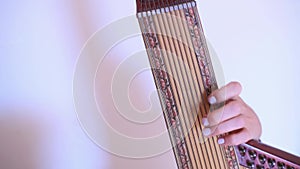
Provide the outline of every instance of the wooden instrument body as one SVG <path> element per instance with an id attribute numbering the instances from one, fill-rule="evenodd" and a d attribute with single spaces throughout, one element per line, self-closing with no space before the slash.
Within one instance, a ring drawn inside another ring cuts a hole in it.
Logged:
<path id="1" fill-rule="evenodd" d="M 245 168 L 300 168 L 300 158 L 254 141 L 237 146 L 221 146 L 217 144 L 217 137 L 205 138 L 202 134 L 203 127 L 201 123 L 202 118 L 211 110 L 206 97 L 214 90 L 218 88 L 200 20 L 195 2 L 190 0 L 181 1 L 137 0 L 137 15 L 143 36 L 153 74 L 158 91 L 167 127 L 178 167 L 186 169 L 195 168 L 226 168 L 230 169 Z"/>

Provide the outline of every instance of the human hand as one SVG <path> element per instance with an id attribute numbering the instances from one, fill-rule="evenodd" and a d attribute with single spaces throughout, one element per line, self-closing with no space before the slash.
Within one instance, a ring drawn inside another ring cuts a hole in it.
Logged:
<path id="1" fill-rule="evenodd" d="M 219 137 L 218 143 L 224 145 L 237 145 L 248 141 L 252 139 L 259 139 L 261 135 L 262 129 L 261 124 L 258 117 L 254 111 L 241 99 L 239 95 L 242 90 L 240 83 L 236 82 L 230 82 L 230 83 L 219 89 L 212 92 L 208 98 L 209 103 L 213 106 L 217 104 L 224 103 L 223 106 L 215 110 L 212 110 L 207 116 L 202 119 L 202 122 L 205 127 L 203 130 L 203 136 L 209 137 L 223 134 L 228 133 L 227 135 Z"/>

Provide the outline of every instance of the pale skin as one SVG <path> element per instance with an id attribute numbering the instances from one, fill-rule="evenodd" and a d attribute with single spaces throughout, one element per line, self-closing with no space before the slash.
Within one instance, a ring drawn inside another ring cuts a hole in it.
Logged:
<path id="1" fill-rule="evenodd" d="M 259 139 L 261 135 L 262 131 L 261 124 L 258 117 L 254 111 L 246 104 L 240 96 L 239 96 L 242 90 L 242 85 L 238 82 L 231 82 L 219 89 L 214 91 L 209 95 L 208 100 L 211 105 L 219 104 L 220 102 L 225 104 L 221 107 L 208 113 L 208 116 L 202 119 L 202 122 L 205 127 L 203 130 L 203 134 L 207 137 L 215 136 L 221 134 L 228 133 L 228 135 L 218 138 L 218 143 L 222 145 L 236 145 L 247 142 L 252 139 Z"/>

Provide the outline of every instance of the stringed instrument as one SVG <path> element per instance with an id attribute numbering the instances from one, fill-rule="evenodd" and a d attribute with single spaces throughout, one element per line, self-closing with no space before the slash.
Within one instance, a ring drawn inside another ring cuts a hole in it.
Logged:
<path id="1" fill-rule="evenodd" d="M 207 98 L 210 93 L 218 88 L 211 60 L 197 9 L 196 1 L 192 0 L 137 0 L 137 16 L 141 30 L 158 93 L 163 111 L 166 124 L 169 134 L 177 164 L 179 169 L 227 169 L 250 168 L 265 169 L 269 168 L 274 169 L 300 169 L 300 158 L 296 156 L 272 147 L 255 140 L 252 140 L 247 143 L 236 146 L 220 146 L 217 142 L 218 137 L 206 138 L 202 135 L 202 129 L 204 128 L 201 123 L 202 118 L 214 107 L 210 107 Z"/>

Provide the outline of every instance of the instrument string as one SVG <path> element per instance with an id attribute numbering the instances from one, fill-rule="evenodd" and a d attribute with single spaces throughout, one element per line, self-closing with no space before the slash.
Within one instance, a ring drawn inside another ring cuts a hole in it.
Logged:
<path id="1" fill-rule="evenodd" d="M 187 78 L 185 73 L 183 77 L 185 82 L 187 82 Z M 191 111 L 191 109 L 190 111 L 191 106 L 186 106 L 190 109 L 187 110 L 189 111 L 184 113 L 187 113 Z M 195 136 L 193 137 L 197 136 L 197 132 L 196 134 L 194 130 L 193 136 Z M 195 87 L 193 87 L 189 86 L 191 87 L 185 87 L 187 88 L 191 89 L 190 90 Z M 184 96 L 185 100 L 189 99 L 189 97 L 185 96 L 185 98 Z M 186 71 L 180 70 L 180 72 L 186 73 Z M 182 53 L 181 55 L 184 56 L 186 55 Z M 176 46 L 176 49 L 178 49 L 178 46 Z M 181 52 L 183 51 L 181 46 Z M 192 126 L 191 123 L 188 125 Z M 187 91 L 185 88 L 184 91 Z M 187 86 L 186 83 L 185 86 Z M 191 103 L 191 101 L 188 102 Z M 198 103 L 197 101 L 196 105 Z M 193 119 L 192 119 L 193 121 L 195 120 Z M 200 124 L 199 121 L 198 124 Z M 207 153 L 207 152 L 206 150 L 206 155 Z M 208 154 L 212 154 L 210 153 L 208 153 Z M 189 82 L 191 81 L 190 79 Z M 195 100 L 194 103 L 195 105 Z M 189 117 L 188 120 L 190 119 Z M 205 160 L 208 161 L 210 160 Z M 175 25 L 177 25 L 176 23 Z M 198 98 L 200 98 L 199 96 Z M 199 159 L 198 157 L 197 159 Z M 181 75 L 182 77 L 182 74 Z"/>
<path id="2" fill-rule="evenodd" d="M 207 100 L 207 94 L 205 89 L 204 88 L 203 83 L 205 83 L 205 78 L 204 80 L 202 76 L 199 77 L 202 79 L 202 82 L 198 83 L 199 86 L 201 90 L 200 89 L 201 93 L 202 101 L 207 102 L 204 105 L 204 109 L 205 109 L 203 113 L 202 112 L 202 116 L 207 115 L 207 114 L 209 111 L 209 105 L 206 100 Z M 217 151 L 219 146 L 215 143 L 214 142 L 213 138 L 209 138 L 207 141 L 207 142 L 209 146 L 210 150 L 212 150 L 212 156 L 214 156 L 213 159 L 218 159 L 219 157 Z M 190 36 L 192 36 L 192 33 L 196 36 L 197 28 L 198 27 L 194 28 L 193 29 L 191 34 L 191 30 L 190 32 Z M 197 36 L 196 39 L 199 42 L 196 42 L 196 46 L 197 45 L 201 44 L 200 48 L 200 50 L 202 46 L 201 41 Z M 193 19 L 196 25 L 197 26 L 198 26 L 197 24 L 198 20 L 193 16 L 194 17 Z M 190 14 L 191 10 L 193 11 L 194 8 L 192 7 L 191 7 L 188 8 Z M 220 163 L 217 163 L 216 166 L 219 164 L 219 165 L 218 169 L 220 167 Z M 220 161 L 218 160 L 214 160 L 214 162 L 216 161 Z M 199 57 L 199 52 L 198 55 L 197 57 Z M 193 42 L 195 43 L 194 40 Z M 197 50 L 199 50 L 198 48 Z M 201 75 L 200 73 L 199 75 Z M 199 68 L 199 65 L 198 66 Z M 203 72 L 202 73 L 203 75 Z"/>
<path id="3" fill-rule="evenodd" d="M 177 75 L 176 68 L 175 71 L 171 68 L 174 66 L 174 62 L 171 61 L 172 56 L 170 56 L 170 43 L 169 39 L 164 36 L 167 34 L 162 22 L 162 17 L 165 13 L 165 12 L 158 8 L 159 13 L 157 13 L 153 16 L 152 17 L 155 28 L 159 38 L 159 42 L 161 42 L 161 49 L 165 51 L 164 52 L 163 58 L 165 62 L 167 70 L 167 73 L 171 74 L 172 76 L 170 80 L 171 85 L 174 92 L 173 94 L 175 98 L 176 105 L 178 106 L 179 114 L 178 112 L 179 117 L 181 120 L 179 121 L 183 121 L 184 117 L 182 117 L 183 113 L 182 113 L 185 108 L 181 103 L 180 105 L 180 97 L 178 91 L 178 86 L 179 85 L 174 82 L 174 76 L 176 80 L 177 79 Z M 182 141 L 186 140 L 187 146 L 187 152 L 182 153 L 186 153 L 181 155 L 184 155 L 189 152 L 193 150 L 190 144 L 191 139 L 192 138 L 188 137 L 187 138 L 183 137 L 182 139 L 184 139 Z M 182 125 L 184 130 L 184 133 L 186 133 L 187 126 L 183 123 Z M 194 163 L 194 159 L 190 159 L 192 163 Z"/>
<path id="4" fill-rule="evenodd" d="M 188 37 L 189 43 L 192 56 L 187 58 L 192 58 L 191 62 L 190 64 L 195 66 L 191 68 L 191 69 L 195 70 L 197 78 L 192 81 L 196 87 L 194 88 L 200 90 L 201 93 L 197 92 L 197 99 L 200 98 L 199 104 L 200 103 L 202 103 L 199 108 L 202 116 L 201 118 L 199 113 L 198 119 L 200 119 L 196 122 L 200 122 L 201 120 L 200 120 L 203 116 L 205 114 L 208 112 L 207 108 L 204 106 L 208 105 L 206 96 L 204 92 L 205 92 L 203 85 L 204 80 L 199 72 L 199 66 L 197 62 L 197 58 L 195 55 L 195 51 L 197 50 L 194 43 L 192 46 L 190 40 L 193 39 L 192 41 L 194 42 L 193 32 L 189 30 L 187 30 L 188 22 L 185 23 L 187 24 L 184 24 L 182 29 L 186 29 L 187 31 L 185 32 L 187 37 Z M 215 145 L 213 142 L 212 138 L 208 139 L 208 140 L 205 145 L 201 144 L 206 151 L 209 155 L 210 161 L 208 161 L 213 167 L 214 169 L 215 167 L 219 168 L 218 163 L 220 167 L 220 163 L 215 160 L 219 158 L 218 157 Z M 182 17 L 187 21 L 188 21 L 188 17 L 187 17 L 186 13 L 182 12 Z M 199 137 L 199 141 L 204 140 L 202 135 L 202 130 L 200 127 L 201 132 L 200 134 L 202 138 Z M 202 124 L 198 123 L 199 127 Z M 194 48 L 194 50 L 192 49 L 191 48 Z"/>
<path id="5" fill-rule="evenodd" d="M 223 168 L 224 164 L 223 158 L 222 154 L 220 150 L 220 146 L 217 144 L 216 139 L 217 138 L 209 138 L 207 141 L 209 148 L 213 157 L 213 159 L 212 163 L 214 163 L 217 168 Z M 209 111 L 209 105 L 207 102 L 207 96 L 208 94 L 204 88 L 203 83 L 205 83 L 205 79 L 199 74 L 197 75 L 200 75 L 200 80 L 199 78 L 198 84 L 197 82 L 199 88 L 200 88 L 202 100 L 206 102 L 207 103 L 203 105 L 205 110 L 204 111 L 202 115 L 202 116 L 207 115 L 207 114 Z M 194 36 L 197 42 L 193 41 L 194 45 L 195 46 L 199 45 L 198 49 L 193 49 L 195 50 L 199 50 L 199 48 L 205 48 L 202 43 L 203 39 L 199 39 L 199 36 L 196 35 L 198 31 L 198 34 L 200 31 L 198 27 L 201 24 L 199 23 L 195 23 L 195 24 L 197 27 L 194 27 L 192 31 L 189 31 L 190 37 Z M 197 7 L 190 7 L 187 9 L 188 14 L 192 13 L 193 15 L 193 21 L 196 22 L 200 22 L 198 17 L 197 19 L 196 16 L 197 15 L 194 11 L 194 9 Z M 198 52 L 197 56 L 199 60 L 199 53 Z M 203 57 L 205 58 L 209 57 L 208 56 L 209 55 L 204 55 L 207 57 Z M 194 62 L 198 62 L 196 61 L 194 60 Z M 220 157 L 221 155 L 221 159 L 220 161 Z M 199 82 L 199 81 L 203 81 L 201 82 Z M 204 65 L 207 66 L 209 65 Z"/>
<path id="6" fill-rule="evenodd" d="M 201 151 L 202 149 L 199 144 L 198 137 L 199 137 L 198 133 L 199 133 L 198 128 L 200 127 L 195 126 L 197 120 L 197 113 L 198 109 L 197 104 L 199 104 L 199 100 L 195 101 L 194 91 L 191 90 L 194 89 L 193 83 L 191 83 L 191 73 L 193 73 L 193 68 L 191 68 L 187 60 L 187 57 L 189 60 L 189 54 L 186 46 L 182 42 L 186 40 L 184 36 L 184 33 L 182 33 L 182 28 L 179 28 L 179 24 L 181 21 L 181 19 L 179 19 L 178 10 L 172 10 L 174 11 L 169 10 L 171 11 L 170 13 L 172 16 L 170 20 L 173 21 L 172 25 L 175 29 L 175 31 L 176 35 L 171 35 L 176 37 L 175 41 L 179 43 L 179 48 L 180 46 L 181 53 L 179 57 L 186 66 L 185 65 L 180 68 L 184 71 L 180 71 L 181 74 L 183 74 L 184 80 L 184 84 L 186 88 L 183 92 L 187 92 L 188 93 L 187 98 L 183 98 L 188 101 L 187 102 L 187 106 L 188 108 L 187 112 L 183 112 L 188 115 L 187 116 L 188 123 L 191 130 L 189 134 L 191 134 L 193 138 L 193 140 L 195 144 L 195 148 L 194 148 L 197 153 L 195 157 L 198 164 L 202 166 L 202 168 L 208 168 L 204 166 L 206 165 L 201 163 L 201 157 L 200 153 L 202 153 L 202 157 L 204 157 L 203 151 Z"/>
<path id="7" fill-rule="evenodd" d="M 193 66 L 190 61 L 192 58 L 191 53 L 188 48 L 190 47 L 186 44 L 188 41 L 188 39 L 186 35 L 183 27 L 184 23 L 183 24 L 184 18 L 181 18 L 180 13 L 183 11 L 179 9 L 178 5 L 178 10 L 171 11 L 171 15 L 173 15 L 173 25 L 175 28 L 177 37 L 176 38 L 177 42 L 179 40 L 180 48 L 182 52 L 181 56 L 184 63 L 188 65 L 189 66 L 184 66 L 185 70 L 181 72 L 185 72 L 185 76 L 187 76 L 186 84 L 189 94 L 189 95 L 188 99 L 192 99 L 188 101 L 189 105 L 189 107 L 193 110 L 189 112 L 185 112 L 185 113 L 190 115 L 189 120 L 190 126 L 195 128 L 195 132 L 193 133 L 192 133 L 196 144 L 196 148 L 198 152 L 197 162 L 199 160 L 201 164 L 201 159 L 200 153 L 202 153 L 202 157 L 206 159 L 208 158 L 207 150 L 203 149 L 202 145 L 199 144 L 199 137 L 201 134 L 201 129 L 199 121 L 198 113 L 199 103 L 200 103 L 199 96 L 199 91 L 197 87 L 196 89 L 195 82 L 196 81 L 195 74 L 195 70 Z M 202 168 L 208 168 L 208 166 L 204 166 L 207 164 L 202 164 Z M 210 160 L 205 160 L 208 161 Z"/>
<path id="8" fill-rule="evenodd" d="M 208 69 L 210 73 L 210 80 L 212 84 L 212 86 L 210 86 L 212 91 L 218 88 L 217 85 L 214 72 L 211 66 L 212 63 L 209 56 L 209 53 L 205 37 L 203 33 L 203 30 L 200 18 L 198 14 L 198 11 L 196 7 L 192 7 L 194 8 L 191 8 L 196 18 L 196 21 L 199 22 L 198 25 L 198 31 L 200 35 L 200 37 L 198 41 L 198 43 L 200 43 L 204 50 L 204 56 L 203 58 L 207 64 Z M 226 165 L 226 161 L 224 157 L 224 149 L 223 147 L 218 145 L 217 140 L 219 138 L 215 137 L 213 138 L 212 138 L 214 142 L 212 145 L 214 146 L 218 156 L 218 159 L 219 165 Z M 206 101 L 207 99 L 207 96 L 211 93 L 207 93 L 207 91 L 205 90 L 201 90 L 205 93 L 201 95 L 205 97 Z M 208 113 L 210 108 L 208 107 L 210 106 L 205 106 L 206 112 Z M 207 103 L 206 105 L 208 105 Z"/>
<path id="9" fill-rule="evenodd" d="M 209 106 L 207 99 L 208 94 L 205 89 L 205 81 L 202 70 L 199 67 L 199 57 L 196 53 L 197 44 L 196 45 L 192 35 L 196 33 L 191 31 L 188 19 L 193 19 L 198 22 L 197 18 L 196 7 L 186 0 L 178 0 L 175 4 L 166 0 L 141 0 L 141 8 L 147 12 L 142 12 L 141 19 L 139 19 L 140 25 L 143 25 L 144 31 L 144 40 L 147 47 L 147 52 L 149 56 L 149 60 L 152 64 L 152 68 L 158 69 L 155 65 L 157 61 L 155 57 L 157 54 L 151 47 L 150 42 L 150 37 L 146 34 L 150 34 L 156 38 L 158 47 L 162 56 L 156 56 L 162 60 L 160 61 L 164 66 L 164 71 L 168 73 L 168 77 L 170 85 L 170 92 L 174 98 L 173 100 L 160 100 L 165 102 L 163 108 L 167 110 L 166 102 L 172 102 L 172 105 L 178 114 L 180 124 L 178 126 L 182 132 L 178 140 L 178 134 L 173 134 L 177 131 L 173 127 L 172 120 L 169 114 L 164 113 L 168 129 L 173 131 L 169 133 L 174 148 L 173 148 L 177 164 L 181 168 L 224 168 L 225 160 L 220 148 L 215 137 L 207 140 L 205 144 L 201 144 L 204 139 L 202 132 L 202 125 L 201 120 L 209 111 Z M 201 30 L 199 30 L 200 38 L 196 38 L 197 43 L 205 44 Z M 159 74 L 155 69 L 154 78 L 156 83 L 160 83 Z M 204 46 L 205 54 L 204 58 L 209 60 L 208 52 Z M 198 29 L 202 29 L 200 23 L 198 23 Z M 191 11 L 196 15 L 190 16 Z M 180 8 L 178 4 L 185 6 Z M 176 17 L 181 19 L 176 19 Z"/>
<path id="10" fill-rule="evenodd" d="M 183 145 L 179 145 L 182 147 L 176 147 L 174 150 L 180 153 L 175 153 L 175 157 L 179 160 L 177 160 L 177 164 L 178 165 L 182 166 L 179 168 L 191 168 L 191 166 L 183 166 L 185 165 L 189 165 L 189 163 L 184 163 L 186 157 L 181 155 L 182 154 L 181 150 L 183 150 L 183 152 L 187 151 L 187 152 L 189 151 L 184 149 L 186 148 L 181 146 Z M 148 14 L 146 17 L 148 21 L 147 21 L 148 23 L 147 24 L 151 25 L 153 21 L 153 25 L 154 24 L 153 19 L 154 19 L 150 13 L 148 17 Z M 182 135 L 179 139 L 175 137 L 174 141 L 176 142 L 172 144 L 175 146 L 179 146 L 177 144 L 177 141 L 180 141 L 185 138 Z M 158 31 L 153 27 L 154 28 L 150 28 L 152 32 L 150 33 L 157 33 Z M 163 44 L 161 40 L 157 42 L 159 43 L 158 44 L 164 45 Z M 174 86 L 172 86 L 171 90 L 174 89 Z M 183 126 L 179 126 L 181 129 L 181 130 L 182 132 L 182 127 Z M 165 64 L 163 63 L 161 64 L 167 65 L 169 64 Z M 158 47 L 161 49 L 164 49 L 160 47 Z M 172 126 L 169 127 L 172 129 L 171 127 L 174 127 Z M 161 54 L 163 54 L 162 51 Z M 176 104 L 177 106 L 179 105 L 177 104 Z M 175 109 L 177 108 L 175 107 L 174 107 Z M 181 132 L 179 132 L 179 133 L 183 133 Z M 180 154 L 180 156 L 177 155 Z M 182 163 L 178 164 L 180 162 Z M 148 5 L 150 5 L 149 3 Z M 167 70 L 166 72 L 168 72 Z M 177 100 L 176 98 L 175 100 Z M 159 39 L 159 36 L 158 37 Z"/>
<path id="11" fill-rule="evenodd" d="M 200 19 L 195 2 L 192 0 L 137 0 L 137 12 L 138 20 L 142 30 L 143 36 L 155 82 L 158 90 L 163 92 L 158 92 L 161 104 L 164 111 L 163 115 L 169 132 L 170 140 L 173 146 L 173 150 L 178 168 L 182 169 L 201 168 L 225 168 L 232 169 L 258 167 L 268 167 L 270 163 L 263 164 L 253 160 L 249 157 L 245 159 L 241 153 L 237 152 L 241 145 L 248 148 L 248 152 L 253 149 L 259 151 L 259 155 L 270 156 L 270 152 L 283 153 L 278 150 L 269 149 L 265 150 L 263 145 L 258 144 L 248 143 L 237 146 L 219 146 L 217 142 L 219 137 L 224 137 L 224 135 L 214 137 L 203 144 L 199 141 L 203 140 L 201 119 L 206 116 L 210 109 L 216 109 L 220 106 L 209 106 L 207 99 L 208 95 L 213 91 L 218 88 L 209 54 Z M 288 168 L 298 168 L 297 157 L 292 156 L 288 157 L 289 161 L 281 162 L 285 160 L 275 155 L 267 158 L 275 158 L 279 167 L 284 166 Z M 172 16 L 181 17 L 186 22 L 181 22 L 171 17 L 172 19 L 168 18 L 168 13 Z M 189 23 L 189 17 L 194 17 L 195 21 L 194 25 Z M 173 113 L 169 110 L 171 101 Z M 182 66 L 180 62 L 184 62 L 187 66 Z M 160 54 L 157 53 L 156 49 L 160 49 Z M 176 53 L 175 57 L 169 53 Z M 163 53 L 163 50 L 169 51 Z M 182 3 L 183 7 L 179 8 Z M 158 59 L 160 63 L 156 63 Z M 155 38 L 155 43 L 152 42 Z"/>
<path id="12" fill-rule="evenodd" d="M 196 127 L 198 131 L 199 132 L 197 136 L 198 144 L 200 144 L 202 152 L 205 152 L 207 158 L 205 159 L 206 163 L 208 163 L 210 167 L 211 168 L 215 168 L 212 161 L 214 159 L 211 152 L 211 146 L 209 141 L 207 145 L 201 144 L 201 143 L 203 139 L 201 125 L 200 121 L 201 121 L 200 113 L 201 113 L 202 117 L 206 110 L 204 108 L 204 100 L 202 97 L 201 87 L 197 85 L 201 85 L 203 83 L 198 81 L 198 77 L 197 74 L 200 75 L 199 69 L 197 69 L 197 62 L 195 65 L 195 60 L 196 58 L 195 53 L 195 49 L 193 50 L 194 47 L 191 42 L 191 35 L 187 27 L 188 25 L 187 19 L 183 10 L 180 10 L 180 12 L 177 16 L 182 18 L 185 22 L 180 24 L 180 30 L 185 31 L 180 34 L 185 38 L 184 41 L 188 43 L 187 54 L 186 56 L 188 59 L 187 63 L 188 61 L 191 71 L 193 79 L 190 79 L 190 84 L 193 84 L 192 85 L 189 90 L 194 90 L 196 91 L 192 93 L 196 93 L 196 95 L 194 95 L 194 104 L 196 107 L 197 119 L 195 122 Z M 199 109 L 199 112 L 197 112 L 197 109 Z"/>
<path id="13" fill-rule="evenodd" d="M 185 114 L 189 112 L 191 112 L 191 107 L 192 106 L 187 106 L 188 103 L 187 102 L 191 103 L 191 101 L 187 99 L 189 99 L 191 98 L 186 95 L 185 95 L 184 100 L 187 101 L 184 106 L 186 107 L 184 107 L 185 111 Z M 182 80 L 186 82 L 188 81 L 185 73 L 184 75 L 181 74 L 187 71 L 183 71 L 182 68 L 178 67 L 178 62 L 177 64 L 177 69 L 176 67 L 175 71 L 176 69 L 178 74 L 178 70 L 179 70 L 181 78 L 185 78 Z M 177 50 L 177 56 L 180 51 L 181 53 L 178 55 L 184 56 L 187 54 L 183 54 L 182 51 L 183 50 L 179 51 Z M 194 128 L 193 131 L 193 135 L 194 137 L 197 136 L 197 131 L 196 134 Z M 168 23 L 165 19 L 164 21 L 161 25 Z M 191 118 L 185 117 L 184 116 L 185 120 L 189 120 Z M 195 137 L 193 141 L 193 144 L 194 142 L 193 147 L 195 147 Z M 189 87 L 185 87 L 183 91 L 187 91 L 187 89 L 185 89 Z M 190 86 L 189 88 L 190 90 L 195 87 L 192 87 Z M 179 49 L 178 45 L 177 43 L 176 49 Z M 190 122 L 189 123 L 190 128 L 192 126 Z M 181 86 L 183 86 L 183 87 L 187 86 L 187 84 Z M 206 154 L 211 154 L 206 151 Z M 211 160 L 206 159 L 207 162 L 208 160 L 208 162 Z M 173 32 L 175 32 L 172 29 L 170 30 Z M 201 167 L 204 168 L 208 168 L 206 167 Z M 171 26 L 167 26 L 165 27 L 169 27 Z M 173 52 L 175 51 L 173 48 Z M 191 138 L 189 141 L 191 142 Z M 193 150 L 196 148 L 191 149 Z M 195 100 L 194 103 L 195 105 Z M 196 158 L 199 159 L 201 158 Z M 172 36 L 174 36 L 173 34 Z M 182 49 L 182 47 L 180 48 Z M 200 98 L 199 96 L 198 98 Z M 188 109 L 186 108 L 188 107 Z M 210 168 L 212 168 L 211 166 Z M 199 122 L 198 123 L 199 125 Z M 197 148 L 196 149 L 197 151 Z"/>
<path id="14" fill-rule="evenodd" d="M 197 163 L 195 164 L 200 165 L 198 159 L 200 158 L 198 149 L 196 148 L 195 148 L 197 144 L 195 137 L 196 133 L 195 129 L 191 127 L 193 125 L 190 121 L 190 117 L 191 119 L 189 112 L 193 112 L 193 110 L 191 110 L 192 106 L 190 106 L 191 100 L 190 102 L 190 97 L 187 95 L 188 87 L 186 74 L 184 74 L 185 70 L 184 71 L 184 66 L 179 62 L 183 60 L 175 57 L 180 56 L 186 55 L 183 52 L 182 47 L 179 47 L 178 42 L 176 41 L 174 36 L 176 35 L 175 31 L 174 30 L 174 24 L 172 23 L 172 19 L 170 19 L 169 13 L 164 15 L 163 16 L 163 21 L 162 25 L 165 24 L 167 33 L 166 34 L 170 35 L 168 39 L 171 46 L 171 51 L 169 52 L 176 53 L 177 56 L 170 56 L 170 58 L 175 65 L 175 70 L 177 74 L 177 79 L 179 79 L 179 94 L 183 104 L 184 108 L 183 112 L 182 112 L 184 116 L 184 121 L 182 122 L 186 123 L 188 135 L 187 135 L 190 139 L 190 144 L 192 144 L 192 148 L 193 154 L 192 154 Z M 169 7 L 168 12 L 170 12 L 171 11 Z M 167 29 L 166 28 L 171 28 L 169 30 Z"/>
<path id="15" fill-rule="evenodd" d="M 190 69 L 185 65 L 186 63 L 184 56 L 186 56 L 185 50 L 183 48 L 182 43 L 179 43 L 177 35 L 179 35 L 175 17 L 174 11 L 175 10 L 170 8 L 170 4 L 169 6 L 165 8 L 167 10 L 165 14 L 162 19 L 164 20 L 162 20 L 165 25 L 165 29 L 168 30 L 167 34 L 169 42 L 171 46 L 171 52 L 175 54 L 175 56 L 171 56 L 170 59 L 172 59 L 175 64 L 175 70 L 177 71 L 178 77 L 180 83 L 179 84 L 179 92 L 181 92 L 181 96 L 185 99 L 180 99 L 183 101 L 184 107 L 184 112 L 182 112 L 184 115 L 184 119 L 187 127 L 187 134 L 190 138 L 190 143 L 192 146 L 192 152 L 191 156 L 193 156 L 196 163 L 197 169 L 201 165 L 199 159 L 200 159 L 200 155 L 197 146 L 197 139 L 195 139 L 197 132 L 195 128 L 193 128 L 193 124 L 190 119 L 194 120 L 192 112 L 195 112 L 192 105 L 191 92 L 188 90 L 192 87 L 190 87 L 188 82 L 189 82 L 186 69 Z M 169 4 L 168 1 L 167 4 Z"/>
<path id="16" fill-rule="evenodd" d="M 210 142 L 209 142 L 209 146 L 210 148 L 208 148 L 209 150 L 211 150 L 211 147 L 212 147 Z M 190 86 L 190 89 L 194 89 L 195 87 L 192 87 Z M 182 54 L 182 56 L 186 56 L 185 54 Z M 198 122 L 198 124 L 201 124 L 199 123 L 199 119 L 198 120 L 197 122 Z M 192 67 L 191 70 L 195 70 Z M 196 81 L 192 80 L 192 82 L 196 82 Z M 198 98 L 200 98 L 200 96 L 198 95 Z M 212 144 L 215 149 L 214 144 Z M 215 153 L 213 153 L 216 156 L 216 154 Z M 206 149 L 207 150 L 207 147 L 205 147 Z M 198 84 L 201 84 L 201 83 L 198 83 Z M 216 151 L 213 151 L 213 152 L 216 152 Z M 217 161 L 220 161 L 220 160 L 217 160 Z M 176 23 L 175 25 L 177 25 Z M 211 154 L 211 152 L 209 154 Z M 212 164 L 213 162 L 211 162 Z M 206 112 L 207 112 L 207 109 Z M 201 134 L 202 134 L 202 131 Z M 195 134 L 194 134 L 195 137 Z M 198 135 L 196 134 L 196 135 Z M 182 30 L 182 29 L 181 30 Z M 182 32 L 181 32 L 182 33 Z M 189 57 L 188 57 L 189 58 Z M 196 88 L 197 89 L 197 88 Z M 196 103 L 197 104 L 197 103 Z M 199 118 L 199 117 L 198 117 Z M 193 119 L 192 119 L 193 120 Z M 207 152 L 207 151 L 206 151 Z M 215 161 L 215 160 L 214 160 Z M 220 165 L 220 164 L 219 165 Z"/>

